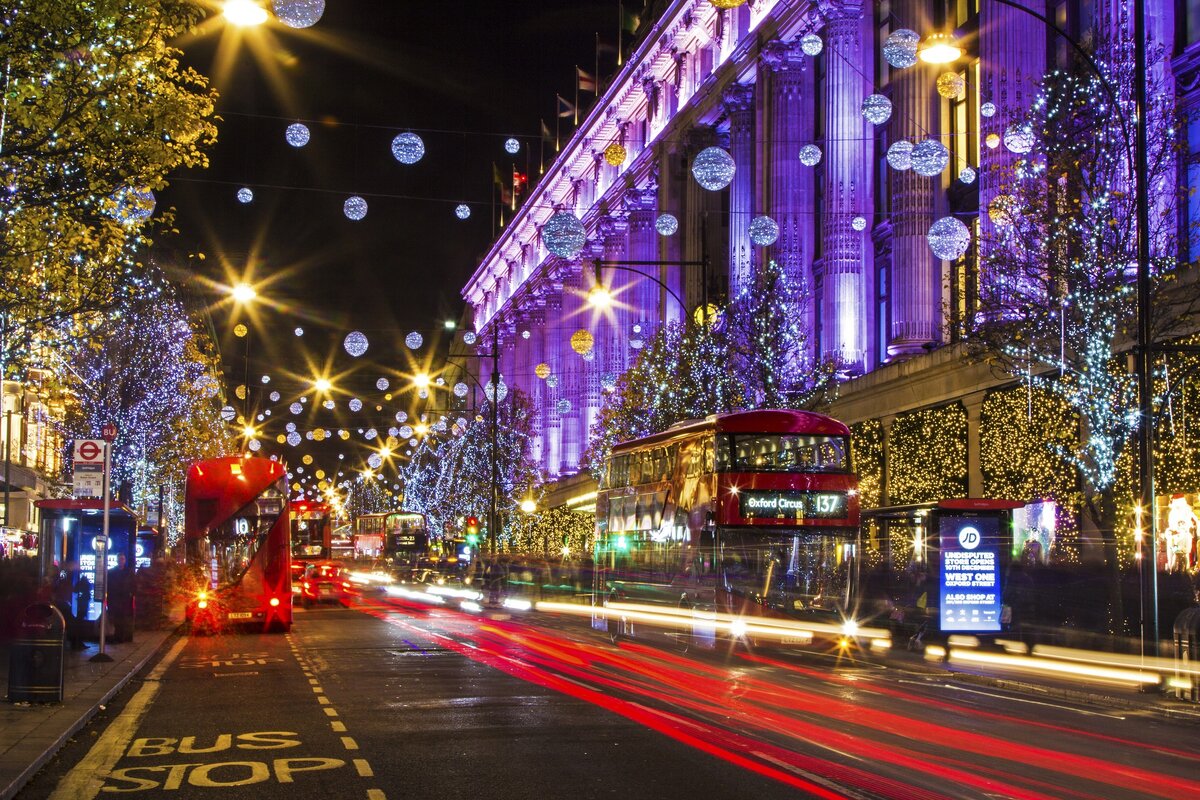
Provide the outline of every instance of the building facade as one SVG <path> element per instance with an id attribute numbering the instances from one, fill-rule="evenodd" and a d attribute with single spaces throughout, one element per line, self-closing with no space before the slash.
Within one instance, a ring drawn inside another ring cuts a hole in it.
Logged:
<path id="1" fill-rule="evenodd" d="M 961 480 L 952 493 L 981 496 L 988 490 L 980 464 L 980 419 L 987 394 L 1013 381 L 963 357 L 960 323 L 976 312 L 975 300 L 987 287 L 975 264 L 1009 150 L 994 143 L 1028 110 L 1047 71 L 1073 59 L 1070 39 L 1089 49 L 1130 29 L 1130 7 L 1119 0 L 1014 0 L 914 0 L 816 0 L 751 0 L 733 9 L 719 10 L 707 0 L 676 0 L 657 4 L 655 19 L 645 23 L 633 53 L 463 288 L 480 342 L 498 341 L 502 380 L 530 395 L 537 413 L 535 456 L 548 481 L 575 475 L 605 393 L 659 327 L 735 297 L 761 265 L 773 259 L 805 290 L 809 351 L 796 357 L 836 361 L 841 387 L 831 413 L 849 423 L 876 423 L 886 444 L 893 420 L 907 413 L 953 405 L 965 422 Z M 1199 101 L 1200 21 L 1186 4 L 1146 0 L 1154 72 L 1185 112 Z M 954 62 L 894 67 L 883 54 L 890 36 L 902 28 L 919 34 L 952 33 L 964 52 Z M 948 150 L 948 164 L 931 176 L 888 165 L 893 144 L 933 138 Z M 566 210 L 582 221 L 587 241 L 573 258 L 553 254 L 541 233 L 551 216 Z M 933 222 L 951 215 L 967 223 L 973 245 L 956 261 L 936 257 L 927 237 Z M 713 145 L 726 150 L 737 167 L 728 185 L 714 192 L 701 187 L 690 170 L 698 154 Z M 597 276 L 618 298 L 613 314 L 596 315 L 586 301 Z M 1200 184 L 1200 127 L 1181 165 L 1181 183 Z M 778 225 L 778 238 L 766 247 L 754 243 L 750 224 L 764 214 Z M 875 499 L 881 503 L 905 501 L 904 491 L 891 492 L 885 470 Z M 891 117 L 876 124 L 863 109 L 886 97 Z M 591 347 L 582 349 L 571 337 L 586 329 Z M 480 379 L 490 380 L 490 362 L 480 358 Z"/>

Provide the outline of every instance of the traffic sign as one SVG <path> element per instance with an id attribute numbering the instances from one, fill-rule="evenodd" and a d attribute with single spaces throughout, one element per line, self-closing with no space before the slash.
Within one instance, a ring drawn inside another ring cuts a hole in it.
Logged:
<path id="1" fill-rule="evenodd" d="M 104 440 L 87 439 L 75 441 L 73 451 L 73 460 L 75 465 L 86 464 L 103 465 L 105 444 Z"/>
<path id="2" fill-rule="evenodd" d="M 116 437 L 118 432 L 116 426 L 112 423 L 105 423 L 102 427 L 102 438 L 107 442 L 111 443 Z"/>

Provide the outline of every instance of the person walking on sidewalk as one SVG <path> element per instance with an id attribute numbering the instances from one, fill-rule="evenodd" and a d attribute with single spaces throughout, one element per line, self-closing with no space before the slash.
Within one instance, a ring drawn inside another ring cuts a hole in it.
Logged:
<path id="1" fill-rule="evenodd" d="M 136 578 L 133 568 L 128 563 L 125 553 L 119 553 L 117 557 L 117 565 L 107 571 L 108 614 L 113 624 L 113 642 L 130 642 L 133 638 L 136 586 Z"/>
<path id="2" fill-rule="evenodd" d="M 66 561 L 51 590 L 54 604 L 63 615 L 66 627 L 66 637 L 72 649 L 84 649 L 82 626 L 86 620 L 91 598 L 91 583 L 80 569 L 76 561 Z"/>

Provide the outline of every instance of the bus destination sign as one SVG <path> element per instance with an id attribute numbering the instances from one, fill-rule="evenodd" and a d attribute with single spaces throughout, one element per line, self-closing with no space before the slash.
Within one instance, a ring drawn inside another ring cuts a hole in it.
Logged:
<path id="1" fill-rule="evenodd" d="M 809 518 L 832 519 L 845 518 L 847 513 L 846 493 L 842 492 L 827 492 L 796 490 L 747 490 L 739 493 L 739 513 L 744 518 L 757 518 L 804 519 Z"/>

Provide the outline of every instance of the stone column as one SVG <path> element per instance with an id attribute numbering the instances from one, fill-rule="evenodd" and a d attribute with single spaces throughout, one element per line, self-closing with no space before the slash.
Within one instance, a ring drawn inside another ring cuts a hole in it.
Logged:
<path id="1" fill-rule="evenodd" d="M 564 262 L 562 270 L 562 325 L 559 345 L 561 378 L 559 386 L 559 398 L 550 412 L 559 418 L 562 432 L 562 449 L 560 457 L 560 474 L 572 474 L 577 471 L 583 444 L 583 413 L 586 402 L 586 363 L 572 347 L 571 338 L 576 331 L 589 328 L 590 314 L 586 308 L 581 261 Z M 570 408 L 564 412 L 559 412 L 558 405 L 564 399 Z"/>
<path id="2" fill-rule="evenodd" d="M 926 237 L 933 220 L 933 179 L 919 175 L 911 170 L 892 172 L 893 195 L 892 200 L 892 325 L 888 341 L 888 356 L 901 358 L 924 352 L 923 345 L 934 341 L 939 332 L 940 304 L 939 266 L 930 249 Z M 915 66 L 893 72 L 893 113 L 890 125 L 895 136 L 916 143 L 939 132 L 936 110 L 941 100 L 935 89 L 937 70 L 919 60 Z M 916 31 L 933 30 L 926 0 L 895 0 L 893 12 Z"/>
<path id="3" fill-rule="evenodd" d="M 751 278 L 751 246 L 748 230 L 754 211 L 755 159 L 755 88 L 753 84 L 735 84 L 727 88 L 723 96 L 724 107 L 730 123 L 730 152 L 736 165 L 735 175 L 729 189 L 729 268 L 731 297 L 736 297 Z"/>
<path id="4" fill-rule="evenodd" d="M 534 370 L 544 359 L 546 335 L 544 299 L 540 290 L 535 289 L 530 298 L 531 309 L 529 315 L 531 335 L 528 352 L 529 376 L 529 396 L 532 408 L 532 428 L 531 459 L 543 472 L 547 467 L 545 458 L 546 450 L 546 392 L 544 382 L 534 374 Z"/>
<path id="5" fill-rule="evenodd" d="M 595 332 L 599 371 L 621 375 L 628 367 L 626 336 L 630 325 L 630 311 L 624 303 L 616 302 L 608 310 L 594 314 L 597 321 Z M 606 261 L 626 261 L 626 246 L 628 227 L 626 220 L 618 216 L 610 215 L 600 219 L 598 223 L 599 245 L 599 257 Z M 624 280 L 619 270 L 602 268 L 601 279 L 605 286 L 612 288 L 623 285 Z"/>
<path id="6" fill-rule="evenodd" d="M 964 409 L 967 415 L 967 456 L 968 478 L 967 497 L 985 497 L 981 464 L 981 430 L 980 426 L 983 400 L 985 396 L 983 392 L 978 392 L 963 398 Z"/>
<path id="7" fill-rule="evenodd" d="M 554 408 L 558 399 L 563 377 L 561 373 L 563 361 L 561 356 L 563 287 L 555 278 L 551 277 L 547 292 L 545 308 L 546 322 L 544 328 L 546 332 L 544 358 L 555 378 L 556 387 L 546 383 L 544 401 L 541 407 L 544 415 L 545 445 L 544 468 L 548 477 L 555 478 L 560 474 L 562 451 L 562 427 Z M 555 269 L 552 264 L 547 271 L 552 277 Z"/>
<path id="8" fill-rule="evenodd" d="M 825 62 L 825 178 L 822 231 L 824 276 L 822 284 L 820 354 L 823 359 L 831 359 L 849 374 L 862 374 L 866 368 L 867 331 L 866 324 L 867 303 L 864 276 L 866 232 L 854 231 L 851 222 L 856 215 L 868 216 L 872 203 L 868 192 L 867 149 L 874 133 L 859 111 L 865 94 L 861 68 L 865 58 L 861 33 L 863 8 L 861 0 L 825 0 L 819 5 L 826 22 L 824 34 L 827 56 Z"/>
<path id="9" fill-rule="evenodd" d="M 657 186 L 650 181 L 627 191 L 624 196 L 625 209 L 628 213 L 628 261 L 658 262 L 657 233 L 655 226 L 657 199 Z M 625 289 L 617 296 L 633 309 L 630 314 L 633 322 L 641 322 L 644 336 L 650 336 L 660 325 L 662 318 L 660 296 L 663 290 L 655 281 L 644 279 L 629 268 L 660 280 L 661 267 L 649 265 L 634 265 L 625 270 L 615 270 L 614 280 L 623 276 L 621 285 Z M 623 331 L 627 337 L 630 331 Z"/>
<path id="10" fill-rule="evenodd" d="M 763 171 L 763 189 L 764 207 L 780 228 L 780 236 L 775 245 L 763 249 L 761 258 L 774 258 L 802 293 L 804 329 L 812 332 L 814 317 L 812 302 L 813 280 L 812 269 L 815 250 L 815 168 L 806 166 L 799 161 L 799 149 L 816 138 L 812 111 L 815 88 L 811 64 L 795 42 L 773 41 L 764 48 L 761 59 L 770 85 L 764 106 L 770 135 L 764 144 L 766 167 Z M 810 339 L 807 352 L 799 355 L 806 361 L 810 361 L 816 344 Z"/>

